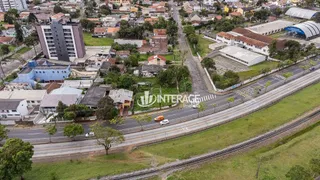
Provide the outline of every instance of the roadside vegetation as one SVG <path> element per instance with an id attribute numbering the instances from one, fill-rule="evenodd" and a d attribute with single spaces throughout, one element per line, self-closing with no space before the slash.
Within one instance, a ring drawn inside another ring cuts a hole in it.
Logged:
<path id="1" fill-rule="evenodd" d="M 224 148 L 230 145 L 238 143 L 273 129 L 298 117 L 304 113 L 320 105 L 320 89 L 320 83 L 306 88 L 299 92 L 282 100 L 274 105 L 229 123 L 201 132 L 156 144 L 139 148 L 136 150 L 121 154 L 113 154 L 106 156 L 91 157 L 82 159 L 78 161 L 65 161 L 53 163 L 35 163 L 32 170 L 25 174 L 26 179 L 31 179 L 36 180 L 45 177 L 50 177 L 52 173 L 57 172 L 59 179 L 72 179 L 77 175 L 78 179 L 83 179 L 131 171 L 159 165 L 179 159 L 185 159 L 197 155 Z M 211 166 L 206 168 L 198 177 L 210 177 L 207 179 L 212 179 L 212 177 L 228 177 L 232 175 L 234 177 L 232 172 L 234 171 L 244 179 L 251 179 L 255 176 L 250 172 L 257 170 L 257 159 L 252 155 L 243 157 L 245 159 L 221 161 L 224 165 L 222 166 L 215 163 Z M 285 173 L 297 163 L 292 163 L 286 166 Z M 191 178 L 191 173 L 184 175 L 177 174 L 175 178 L 186 176 Z M 282 170 L 283 160 L 278 160 L 281 164 L 276 171 Z M 310 145 L 316 147 L 319 142 L 311 142 Z M 287 159 L 301 157 L 302 155 L 293 157 L 291 153 Z M 301 151 L 306 151 L 305 146 L 301 145 Z M 320 142 L 314 136 L 311 140 Z M 266 174 L 272 166 L 264 170 Z M 241 172 L 244 168 L 248 166 L 248 170 Z M 292 143 L 286 147 L 289 147 L 296 143 Z M 265 166 L 269 163 L 264 163 L 261 167 Z M 303 137 L 297 142 L 302 142 Z M 309 154 L 305 157 L 312 157 Z M 273 156 L 270 154 L 271 160 Z M 316 133 L 320 132 L 317 129 Z M 280 153 L 279 157 L 282 157 Z"/>
<path id="2" fill-rule="evenodd" d="M 279 63 L 274 61 L 267 61 L 260 63 L 256 65 L 249 67 L 251 69 L 247 71 L 240 72 L 236 73 L 239 75 L 241 81 L 243 81 L 259 75 L 270 71 L 278 67 Z"/>

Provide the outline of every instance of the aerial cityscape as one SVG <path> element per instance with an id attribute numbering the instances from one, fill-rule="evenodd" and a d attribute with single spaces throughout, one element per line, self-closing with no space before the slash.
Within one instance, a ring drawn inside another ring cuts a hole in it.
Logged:
<path id="1" fill-rule="evenodd" d="M 167 0 L 0 0 L 0 180 L 151 180 L 320 180 L 320 0 Z"/>

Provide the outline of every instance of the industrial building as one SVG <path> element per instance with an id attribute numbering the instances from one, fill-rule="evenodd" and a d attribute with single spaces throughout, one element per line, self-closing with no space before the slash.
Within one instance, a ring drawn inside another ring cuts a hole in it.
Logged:
<path id="1" fill-rule="evenodd" d="M 283 20 L 277 20 L 267 23 L 261 24 L 254 26 L 246 28 L 247 29 L 255 33 L 262 35 L 269 35 L 283 31 L 285 27 L 286 28 L 287 27 L 295 24 L 294 22 Z"/>
<path id="2" fill-rule="evenodd" d="M 292 35 L 298 37 L 304 38 L 308 40 L 308 39 L 316 37 L 320 34 L 320 24 L 313 21 L 307 21 L 305 22 L 291 26 L 286 27 L 285 30 L 286 32 L 287 30 L 287 34 Z"/>
<path id="3" fill-rule="evenodd" d="M 66 61 L 73 61 L 77 58 L 83 58 L 85 55 L 85 47 L 83 39 L 83 35 L 82 28 L 80 23 L 71 22 L 69 18 L 65 17 L 63 13 L 59 13 L 51 17 L 52 21 L 50 23 L 46 24 L 37 25 L 36 27 L 42 49 L 44 54 L 47 58 L 52 59 Z"/>
<path id="4" fill-rule="evenodd" d="M 228 58 L 236 61 L 247 66 L 251 66 L 262 62 L 266 60 L 266 56 L 256 53 L 250 51 L 236 46 L 228 46 L 218 51 L 220 52 L 222 56 L 224 56 Z"/>
<path id="5" fill-rule="evenodd" d="M 311 19 L 318 13 L 319 13 L 318 11 L 306 9 L 295 7 L 291 7 L 290 10 L 289 8 L 285 14 L 286 15 L 292 17 L 303 19 Z"/>

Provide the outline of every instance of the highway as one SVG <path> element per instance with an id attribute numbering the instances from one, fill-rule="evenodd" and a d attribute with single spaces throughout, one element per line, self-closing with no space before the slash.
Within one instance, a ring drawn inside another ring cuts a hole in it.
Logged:
<path id="1" fill-rule="evenodd" d="M 182 123 L 151 130 L 134 133 L 125 135 L 126 140 L 123 144 L 114 145 L 112 149 L 121 149 L 129 146 L 132 147 L 168 139 L 171 138 L 181 136 L 206 129 L 211 127 L 231 121 L 267 106 L 307 86 L 319 81 L 320 77 L 320 70 L 316 70 L 300 78 L 290 82 L 282 86 L 264 94 L 254 99 L 250 100 L 232 108 L 213 114 Z M 96 151 L 103 151 L 103 147 L 97 145 L 95 140 L 89 140 L 85 141 L 81 141 L 49 144 L 34 145 L 35 152 L 33 158 L 35 161 L 52 157 L 67 156 L 80 153 L 88 153 Z"/>

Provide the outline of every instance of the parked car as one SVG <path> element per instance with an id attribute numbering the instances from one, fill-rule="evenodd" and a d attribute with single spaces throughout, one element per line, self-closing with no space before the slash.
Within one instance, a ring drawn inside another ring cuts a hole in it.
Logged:
<path id="1" fill-rule="evenodd" d="M 168 119 L 163 119 L 165 120 L 160 121 L 160 125 L 165 125 L 170 123 Z"/>
<path id="2" fill-rule="evenodd" d="M 159 116 L 155 118 L 154 119 L 155 122 L 159 122 L 164 120 L 164 116 Z"/>
<path id="3" fill-rule="evenodd" d="M 93 137 L 94 136 L 94 132 L 88 132 L 90 133 L 87 133 L 86 132 L 85 137 L 89 138 L 87 137 Z"/>

